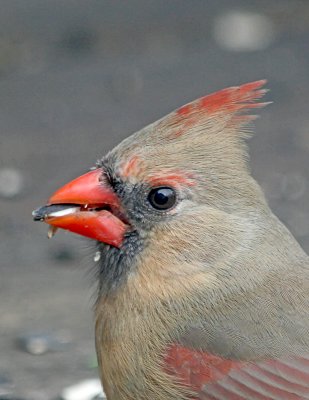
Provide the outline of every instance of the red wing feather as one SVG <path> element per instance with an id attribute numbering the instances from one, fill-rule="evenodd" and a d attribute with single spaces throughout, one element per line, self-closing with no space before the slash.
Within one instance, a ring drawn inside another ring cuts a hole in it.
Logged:
<path id="1" fill-rule="evenodd" d="M 256 362 L 245 362 L 228 360 L 204 352 L 192 350 L 179 345 L 175 345 L 170 347 L 165 358 L 167 372 L 174 376 L 185 386 L 199 393 L 198 399 L 203 400 L 309 400 L 309 357 L 299 358 L 301 357 L 285 360 L 267 360 Z"/>

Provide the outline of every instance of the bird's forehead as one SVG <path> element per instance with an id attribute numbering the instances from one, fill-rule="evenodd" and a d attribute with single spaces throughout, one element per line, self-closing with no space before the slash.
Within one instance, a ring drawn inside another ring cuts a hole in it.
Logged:
<path id="1" fill-rule="evenodd" d="M 145 174 L 147 169 L 147 166 L 143 158 L 137 155 L 133 155 L 131 156 L 130 156 L 125 160 L 121 162 L 119 166 L 117 171 L 122 178 L 127 179 L 131 179 L 135 178 L 138 179 L 142 178 Z"/>
<path id="2" fill-rule="evenodd" d="M 148 184 L 151 186 L 159 186 L 170 185 L 175 187 L 180 186 L 195 186 L 195 177 L 193 174 L 186 171 L 180 167 L 174 168 L 171 166 L 160 166 L 153 160 L 149 159 L 149 160 L 137 155 L 132 155 L 118 165 L 117 172 L 122 179 L 131 183 L 139 183 L 143 182 Z"/>

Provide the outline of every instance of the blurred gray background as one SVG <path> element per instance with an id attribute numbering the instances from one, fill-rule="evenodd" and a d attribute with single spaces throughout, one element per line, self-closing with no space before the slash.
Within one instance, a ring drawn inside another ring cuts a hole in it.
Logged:
<path id="1" fill-rule="evenodd" d="M 123 138 L 185 103 L 220 88 L 267 77 L 271 91 L 266 98 L 275 102 L 260 112 L 261 117 L 256 124 L 256 134 L 250 142 L 251 164 L 254 175 L 263 187 L 272 208 L 294 233 L 305 250 L 309 251 L 309 200 L 308 177 L 309 131 L 309 0 L 176 0 L 86 0 L 0 0 L 0 331 L 0 395 L 3 385 L 9 386 L 11 393 L 25 399 L 43 400 L 56 398 L 63 388 L 84 379 L 97 376 L 94 359 L 92 304 L 93 247 L 87 240 L 62 232 L 50 241 L 46 239 L 47 225 L 32 222 L 31 211 L 44 203 L 53 191 L 68 180 L 86 171 L 99 158 Z M 52 336 L 51 351 L 35 356 L 19 340 L 41 334 Z"/>

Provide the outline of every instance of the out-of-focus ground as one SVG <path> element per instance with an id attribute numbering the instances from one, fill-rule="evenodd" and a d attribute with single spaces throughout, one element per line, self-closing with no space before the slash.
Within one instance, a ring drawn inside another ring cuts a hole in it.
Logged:
<path id="1" fill-rule="evenodd" d="M 131 133 L 186 102 L 217 89 L 257 79 L 268 78 L 271 91 L 267 98 L 275 103 L 261 111 L 262 117 L 256 124 L 256 135 L 250 142 L 251 164 L 254 175 L 263 187 L 274 211 L 290 228 L 304 248 L 309 252 L 309 189 L 308 184 L 309 122 L 309 0 L 196 1 L 172 0 L 89 1 L 77 0 L 0 0 L 0 341 L 0 376 L 6 376 L 12 382 L 14 395 L 29 399 L 43 400 L 56 398 L 62 388 L 85 378 L 96 376 L 96 370 L 89 368 L 94 355 L 91 285 L 94 252 L 91 243 L 70 234 L 60 233 L 52 241 L 46 238 L 47 226 L 32 222 L 31 211 L 43 203 L 57 187 L 86 170 L 110 148 Z M 20 335 L 41 332 L 66 335 L 72 343 L 61 351 L 35 356 L 23 351 L 15 342 Z"/>

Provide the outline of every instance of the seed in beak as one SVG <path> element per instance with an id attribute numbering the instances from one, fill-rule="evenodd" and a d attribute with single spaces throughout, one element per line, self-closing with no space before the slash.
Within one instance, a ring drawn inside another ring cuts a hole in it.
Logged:
<path id="1" fill-rule="evenodd" d="M 56 205 L 51 204 L 51 205 L 44 206 L 32 212 L 32 215 L 35 221 L 43 221 L 49 218 L 63 217 L 64 216 L 75 213 L 81 210 L 79 205 L 67 204 L 54 204 Z"/>

